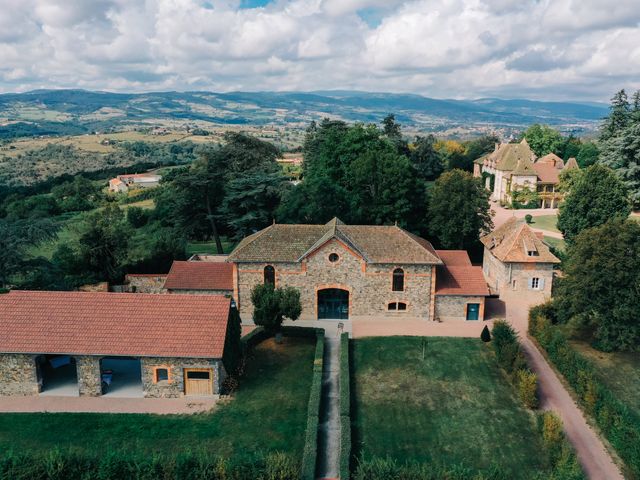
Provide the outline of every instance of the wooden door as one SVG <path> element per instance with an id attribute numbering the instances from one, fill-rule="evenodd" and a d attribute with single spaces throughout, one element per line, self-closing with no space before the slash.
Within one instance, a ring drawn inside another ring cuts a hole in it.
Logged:
<path id="1" fill-rule="evenodd" d="M 211 395 L 213 394 L 213 369 L 192 368 L 190 369 L 184 369 L 184 375 L 185 395 L 194 395 L 198 396 Z"/>

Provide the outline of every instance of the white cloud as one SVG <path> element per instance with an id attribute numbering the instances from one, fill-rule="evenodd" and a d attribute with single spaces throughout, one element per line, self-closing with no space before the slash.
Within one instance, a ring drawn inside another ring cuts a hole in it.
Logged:
<path id="1" fill-rule="evenodd" d="M 354 89 L 415 92 L 434 97 L 522 96 L 557 99 L 606 100 L 617 88 L 640 89 L 640 11 L 635 0 L 623 0 L 613 3 L 597 0 L 276 0 L 258 8 L 240 8 L 240 0 L 3 0 L 0 15 L 0 91 L 63 87 L 139 91 L 167 89 L 274 90 Z M 364 23 L 367 15 L 379 21 Z"/>

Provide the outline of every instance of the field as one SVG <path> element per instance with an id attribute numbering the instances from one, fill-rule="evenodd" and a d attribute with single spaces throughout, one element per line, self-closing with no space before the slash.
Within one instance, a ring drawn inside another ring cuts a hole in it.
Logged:
<path id="1" fill-rule="evenodd" d="M 544 241 L 548 244 L 557 249 L 564 251 L 566 250 L 566 244 L 564 240 L 553 237 L 548 236 L 544 236 Z"/>
<path id="2" fill-rule="evenodd" d="M 509 478 L 520 479 L 531 478 L 546 466 L 542 458 L 540 441 L 536 429 L 534 416 L 521 407 L 503 373 L 497 366 L 489 348 L 478 339 L 427 338 L 424 361 L 422 357 L 422 337 L 389 337 L 357 340 L 353 344 L 353 359 L 355 400 L 354 421 L 354 453 L 356 458 L 389 457 L 401 463 L 409 462 L 434 463 L 451 467 L 461 464 L 484 472 L 496 464 Z"/>
<path id="3" fill-rule="evenodd" d="M 572 342 L 572 346 L 581 354 L 592 362 L 595 367 L 599 380 L 606 385 L 617 398 L 621 401 L 634 413 L 640 418 L 640 353 L 619 353 L 621 352 L 610 353 L 602 352 L 594 349 L 584 342 Z"/>
<path id="4" fill-rule="evenodd" d="M 70 447 L 77 451 L 99 456 L 110 450 L 126 450 L 130 453 L 140 452 L 173 454 L 190 449 L 203 450 L 220 456 L 233 457 L 279 451 L 301 460 L 307 416 L 307 405 L 310 389 L 315 339 L 285 338 L 279 346 L 269 339 L 256 347 L 254 356 L 249 361 L 245 375 L 233 400 L 226 404 L 219 405 L 212 413 L 189 415 L 157 415 L 65 413 L 19 414 L 0 414 L 0 451 L 24 449 L 38 451 Z"/>
<path id="5" fill-rule="evenodd" d="M 557 227 L 557 215 L 541 215 L 533 217 L 533 221 L 531 225 L 534 228 L 553 232 L 560 233 Z"/>

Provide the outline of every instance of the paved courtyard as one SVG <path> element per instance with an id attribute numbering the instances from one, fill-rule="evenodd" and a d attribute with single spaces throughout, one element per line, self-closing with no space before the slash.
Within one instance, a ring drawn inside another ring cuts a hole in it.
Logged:
<path id="1" fill-rule="evenodd" d="M 218 401 L 218 397 L 210 398 L 132 398 L 43 396 L 6 396 L 0 397 L 0 413 L 16 412 L 21 413 L 48 412 L 82 412 L 105 413 L 133 413 L 156 414 L 185 414 L 206 412 L 212 409 Z"/>

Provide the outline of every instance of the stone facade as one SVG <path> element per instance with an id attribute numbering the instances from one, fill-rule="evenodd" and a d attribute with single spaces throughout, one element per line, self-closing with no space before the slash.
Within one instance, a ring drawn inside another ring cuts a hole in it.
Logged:
<path id="1" fill-rule="evenodd" d="M 230 297 L 233 295 L 233 290 L 206 290 L 184 289 L 168 289 L 170 290 L 164 290 L 163 294 L 164 293 L 187 294 L 210 295 L 220 295 Z"/>
<path id="2" fill-rule="evenodd" d="M 170 398 L 181 397 L 185 395 L 184 380 L 184 368 L 195 368 L 212 369 L 213 375 L 213 394 L 219 394 L 222 383 L 226 377 L 226 372 L 220 360 L 191 358 L 164 358 L 150 357 L 141 359 L 143 388 L 145 397 L 156 398 Z M 168 369 L 168 380 L 157 382 L 155 374 L 157 368 L 164 368 Z"/>
<path id="3" fill-rule="evenodd" d="M 151 293 L 155 294 L 166 293 L 163 287 L 166 279 L 166 275 L 154 275 L 134 274 L 126 275 L 127 289 L 128 292 L 143 293 Z"/>
<path id="4" fill-rule="evenodd" d="M 553 264 L 549 263 L 517 262 L 503 263 L 498 259 L 486 248 L 484 248 L 483 271 L 490 288 L 493 292 L 498 294 L 507 290 L 518 292 L 527 292 L 536 291 L 541 293 L 547 298 L 551 298 L 551 293 L 553 277 Z M 531 279 L 538 278 L 538 288 L 531 288 Z"/>
<path id="5" fill-rule="evenodd" d="M 39 389 L 35 359 L 35 355 L 19 354 L 0 354 L 0 395 L 11 395 L 16 396 L 31 395 L 35 395 L 39 393 Z"/>
<path id="6" fill-rule="evenodd" d="M 94 397 L 102 395 L 101 378 L 100 357 L 92 356 L 74 356 L 76 363 L 78 386 L 80 396 L 89 396 Z"/>
<path id="7" fill-rule="evenodd" d="M 394 316 L 416 317 L 428 320 L 431 316 L 432 283 L 434 266 L 417 264 L 376 264 L 366 263 L 358 254 L 336 239 L 332 239 L 299 263 L 279 263 L 237 262 L 238 288 L 237 301 L 241 315 L 246 319 L 250 318 L 253 312 L 253 307 L 250 299 L 253 286 L 264 283 L 264 267 L 271 264 L 275 269 L 275 278 L 276 286 L 289 286 L 297 288 L 301 295 L 302 313 L 300 318 L 304 320 L 317 320 L 317 299 L 319 290 L 331 288 L 343 289 L 349 291 L 349 318 L 389 315 L 388 304 L 394 302 L 404 302 L 407 306 L 406 311 L 394 312 Z M 404 271 L 404 291 L 392 291 L 393 270 L 401 267 Z M 332 252 L 338 255 L 338 260 L 334 262 L 329 261 L 329 256 Z"/>
<path id="8" fill-rule="evenodd" d="M 478 321 L 484 320 L 485 297 L 481 296 L 477 297 L 458 295 L 435 295 L 435 316 L 437 321 L 466 321 L 467 309 L 467 304 L 479 304 L 479 312 Z"/>

